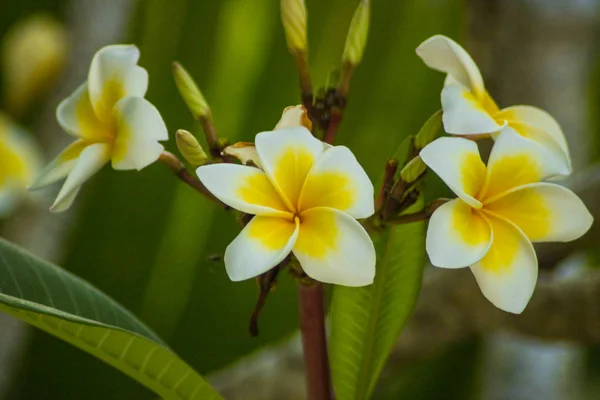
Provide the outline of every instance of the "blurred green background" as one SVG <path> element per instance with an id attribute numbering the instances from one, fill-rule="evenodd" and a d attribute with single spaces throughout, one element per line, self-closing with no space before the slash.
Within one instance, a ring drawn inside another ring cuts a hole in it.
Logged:
<path id="1" fill-rule="evenodd" d="M 286 338 L 297 329 L 296 293 L 291 277 L 282 275 L 276 291 L 270 295 L 260 319 L 260 337 L 250 338 L 247 326 L 258 293 L 254 280 L 234 284 L 227 279 L 222 262 L 212 261 L 210 256 L 221 254 L 240 229 L 234 219 L 173 178 L 163 165 L 153 165 L 140 172 L 116 172 L 107 167 L 84 187 L 71 218 L 53 222 L 66 225 L 66 234 L 55 262 L 89 281 L 134 312 L 165 338 L 178 354 L 204 375 L 215 372 L 269 343 Z M 280 20 L 278 0 L 114 0 L 95 7 L 95 13 L 126 13 L 126 23 L 114 34 L 115 42 L 133 42 L 142 50 L 140 64 L 150 72 L 150 86 L 147 98 L 159 108 L 172 134 L 181 127 L 203 137 L 177 93 L 171 75 L 171 63 L 178 59 L 196 79 L 211 106 L 219 134 L 232 141 L 251 140 L 256 133 L 273 128 L 285 106 L 299 103 L 295 65 L 288 53 Z M 439 92 L 444 76 L 426 68 L 413 51 L 420 42 L 438 32 L 462 41 L 470 23 L 466 2 L 453 0 L 385 1 L 373 0 L 370 36 L 363 61 L 352 82 L 347 111 L 338 136 L 338 142 L 350 146 L 373 180 L 377 180 L 386 159 L 407 135 L 416 133 L 423 122 L 439 108 Z M 86 354 L 37 330 L 30 335 L 16 379 L 9 385 L 8 399 L 149 399 L 154 397 L 133 381 Z M 462 343 L 435 359 L 405 369 L 395 377 L 384 377 L 375 397 L 382 399 L 468 399 L 477 392 L 478 342 Z M 357 0 L 308 0 L 310 63 L 315 87 L 321 87 L 338 66 L 348 26 Z M 45 12 L 65 23 L 76 49 L 78 37 L 93 37 L 101 27 L 78 21 L 78 11 L 95 2 L 87 0 L 7 0 L 0 14 L 0 39 L 16 21 L 31 14 Z M 35 135 L 43 135 L 45 129 L 57 131 L 57 126 L 40 126 L 42 110 L 56 107 L 51 95 L 41 99 L 18 119 Z M 76 85 L 54 89 L 65 94 L 75 89 Z M 79 67 L 74 70 L 86 71 L 90 60 L 86 58 Z M 80 83 L 85 79 L 85 72 L 77 72 Z M 165 147 L 175 152 L 173 139 Z M 56 154 L 47 149 L 47 159 Z"/>

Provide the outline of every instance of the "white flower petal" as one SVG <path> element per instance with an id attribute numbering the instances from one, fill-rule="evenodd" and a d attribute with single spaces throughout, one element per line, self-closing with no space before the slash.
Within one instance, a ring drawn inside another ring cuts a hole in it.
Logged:
<path id="1" fill-rule="evenodd" d="M 307 178 L 298 203 L 299 210 L 305 210 L 316 207 L 325 207 L 334 208 L 344 212 L 355 218 L 365 218 L 371 216 L 374 212 L 374 187 L 366 173 L 350 150 L 343 146 L 336 146 L 324 152 L 311 170 Z"/>
<path id="2" fill-rule="evenodd" d="M 531 298 L 536 284 L 538 271 L 537 260 L 532 244 L 519 229 L 507 221 L 487 215 L 487 217 L 492 227 L 494 238 L 492 245 L 483 259 L 471 267 L 473 273 L 484 296 L 497 307 L 505 311 L 517 314 L 522 312 Z"/>
<path id="3" fill-rule="evenodd" d="M 445 131 L 451 134 L 467 135 L 492 133 L 501 130 L 506 123 L 499 124 L 485 107 L 483 103 L 476 99 L 472 93 L 463 86 L 458 84 L 451 84 L 444 87 L 441 94 L 441 98 L 443 113 L 442 117 Z"/>
<path id="4" fill-rule="evenodd" d="M 233 164 L 212 164 L 199 167 L 196 172 L 199 178 L 204 185 L 213 195 L 226 204 L 245 213 L 269 216 L 291 217 L 292 216 L 283 200 L 265 173 L 257 168 Z"/>
<path id="5" fill-rule="evenodd" d="M 31 190 L 35 190 L 49 185 L 67 176 L 73 168 L 77 160 L 84 148 L 91 144 L 88 142 L 80 139 L 72 143 L 64 150 L 51 162 L 44 169 L 39 175 L 33 184 L 28 188 Z"/>
<path id="6" fill-rule="evenodd" d="M 287 219 L 273 217 L 255 216 L 246 226 L 227 248 L 224 256 L 224 260 L 227 272 L 232 281 L 240 281 L 257 276 L 269 270 L 285 259 L 294 245 L 298 236 L 298 223 Z"/>
<path id="7" fill-rule="evenodd" d="M 158 110 L 148 101 L 139 97 L 126 97 L 118 102 L 115 106 L 115 110 L 117 129 L 112 158 L 112 165 L 114 169 L 121 170 L 135 169 L 140 170 L 158 159 L 165 148 L 157 141 L 168 140 L 168 132 L 165 124 Z"/>
<path id="8" fill-rule="evenodd" d="M 375 263 L 376 259 L 374 246 L 368 234 L 360 224 L 352 217 L 335 209 L 325 208 L 314 208 L 303 212 L 300 216 L 300 232 L 293 251 L 307 275 L 318 281 L 347 286 L 364 286 L 372 283 L 375 275 Z"/>
<path id="9" fill-rule="evenodd" d="M 545 111 L 535 107 L 522 105 L 505 108 L 499 111 L 495 116 L 497 120 L 506 120 L 509 126 L 523 136 L 540 143 L 550 151 L 556 153 L 556 157 L 560 159 L 564 164 L 564 169 L 570 173 L 571 171 L 571 160 L 568 145 L 564 134 L 559 124 L 550 114 Z"/>
<path id="10" fill-rule="evenodd" d="M 83 84 L 72 94 L 67 98 L 61 102 L 57 108 L 56 116 L 59 123 L 66 132 L 76 137 L 99 141 L 106 140 L 109 133 L 102 122 L 97 118 L 90 101 L 89 97 L 88 84 Z"/>
<path id="11" fill-rule="evenodd" d="M 453 40 L 443 35 L 435 35 L 425 41 L 418 46 L 416 50 L 417 55 L 421 58 L 428 67 L 446 73 L 458 82 L 470 90 L 481 100 L 485 89 L 481 74 L 476 64 L 466 50 Z"/>
<path id="12" fill-rule="evenodd" d="M 290 106 L 285 108 L 282 114 L 281 118 L 277 124 L 274 129 L 275 130 L 291 127 L 303 126 L 310 130 L 312 129 L 312 123 L 310 119 L 306 110 L 303 105 L 299 105 L 295 106 Z"/>
<path id="13" fill-rule="evenodd" d="M 53 212 L 60 212 L 65 210 L 69 207 L 73 200 L 79 187 L 93 175 L 101 169 L 110 159 L 110 144 L 96 143 L 88 146 L 82 151 L 66 180 L 50 210 Z"/>
<path id="14" fill-rule="evenodd" d="M 486 168 L 481 160 L 477 144 L 473 141 L 461 138 L 451 137 L 443 137 L 437 139 L 428 145 L 420 152 L 420 156 L 424 163 L 430 168 L 448 185 L 450 189 L 464 201 L 471 206 L 477 208 L 481 208 L 481 203 L 475 198 L 482 188 L 485 181 Z"/>
<path id="15" fill-rule="evenodd" d="M 112 108 L 118 101 L 127 96 L 144 97 L 148 86 L 148 75 L 146 71 L 137 65 L 140 54 L 138 48 L 133 45 L 110 45 L 99 50 L 93 58 L 88 76 L 88 83 L 91 103 L 98 118 L 106 123 L 112 122 Z"/>
<path id="16" fill-rule="evenodd" d="M 577 239 L 587 232 L 593 223 L 593 217 L 579 197 L 567 188 L 551 183 L 535 183 L 522 186 L 491 203 L 485 205 L 485 209 L 501 216 L 519 227 L 532 242 L 547 242 L 560 241 L 565 242 Z"/>
<path id="17" fill-rule="evenodd" d="M 486 186 L 482 193 L 480 198 L 485 198 L 484 202 L 489 201 L 507 191 L 522 185 L 541 181 L 550 177 L 569 173 L 565 165 L 557 155 L 533 140 L 521 136 L 508 126 L 503 129 L 496 139 L 489 158 L 487 168 Z"/>
<path id="18" fill-rule="evenodd" d="M 432 215 L 428 227 L 426 241 L 426 249 L 431 262 L 435 266 L 445 268 L 461 268 L 469 266 L 480 260 L 488 251 L 493 239 L 490 225 L 480 211 L 474 210 L 460 199 L 455 199 L 440 206 Z"/>
<path id="19" fill-rule="evenodd" d="M 289 127 L 274 131 L 264 132 L 257 134 L 255 140 L 256 147 L 261 164 L 263 168 L 278 190 L 282 195 L 291 209 L 297 209 L 298 200 L 303 186 L 309 171 L 324 151 L 323 143 L 314 137 L 306 127 Z"/>

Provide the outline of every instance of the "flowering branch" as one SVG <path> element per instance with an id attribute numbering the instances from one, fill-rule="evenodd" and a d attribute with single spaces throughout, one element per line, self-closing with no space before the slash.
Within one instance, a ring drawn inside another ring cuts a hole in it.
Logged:
<path id="1" fill-rule="evenodd" d="M 210 193 L 197 177 L 189 173 L 182 162 L 173 154 L 165 150 L 159 157 L 158 161 L 169 167 L 178 178 L 192 188 L 205 196 L 227 210 L 230 207 L 223 203 Z"/>

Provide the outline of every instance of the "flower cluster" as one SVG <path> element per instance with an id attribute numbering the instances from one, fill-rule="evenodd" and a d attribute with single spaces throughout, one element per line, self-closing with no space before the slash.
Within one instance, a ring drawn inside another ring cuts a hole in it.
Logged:
<path id="1" fill-rule="evenodd" d="M 426 249 L 433 265 L 445 268 L 470 267 L 483 293 L 494 305 L 508 312 L 519 313 L 523 311 L 532 295 L 537 279 L 538 265 L 532 242 L 571 241 L 583 235 L 591 226 L 593 218 L 579 198 L 569 190 L 561 186 L 543 181 L 549 178 L 568 175 L 571 171 L 569 154 L 565 138 L 557 122 L 544 111 L 531 106 L 516 106 L 500 110 L 485 90 L 479 70 L 467 52 L 452 40 L 442 36 L 434 36 L 419 46 L 417 52 L 429 67 L 448 73 L 441 96 L 444 128 L 448 133 L 462 135 L 466 138 L 446 137 L 435 140 L 421 151 L 420 157 L 450 188 L 458 197 L 442 205 L 432 215 L 427 232 Z M 481 159 L 476 142 L 465 139 L 480 134 L 491 134 L 495 142 L 486 166 Z"/>
<path id="2" fill-rule="evenodd" d="M 110 161 L 114 170 L 139 170 L 156 161 L 165 148 L 157 142 L 168 139 L 167 129 L 157 109 L 144 98 L 148 85 L 148 74 L 145 69 L 137 65 L 140 54 L 138 48 L 132 45 L 112 45 L 103 48 L 96 53 L 92 60 L 87 81 L 59 105 L 57 111 L 57 119 L 64 130 L 77 139 L 51 162 L 35 183 L 31 189 L 43 187 L 66 177 L 66 180 L 50 210 L 57 212 L 64 211 L 71 205 L 77 194 L 81 185 Z"/>

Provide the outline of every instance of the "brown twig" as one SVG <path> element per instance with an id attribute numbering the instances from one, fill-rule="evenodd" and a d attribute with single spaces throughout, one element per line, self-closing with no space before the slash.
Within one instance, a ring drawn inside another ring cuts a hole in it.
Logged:
<path id="1" fill-rule="evenodd" d="M 348 93 L 350 88 L 350 84 L 355 68 L 355 66 L 349 63 L 345 63 L 343 65 L 339 82 L 335 91 L 334 104 L 330 112 L 330 117 L 324 137 L 324 142 L 331 144 L 334 142 L 338 130 L 341 123 L 346 105 Z"/>
<path id="2" fill-rule="evenodd" d="M 229 209 L 229 207 L 214 196 L 207 189 L 198 178 L 189 173 L 184 164 L 173 154 L 165 150 L 159 157 L 159 161 L 169 167 L 178 178 L 192 188 L 218 204 L 225 209 Z"/>
<path id="3" fill-rule="evenodd" d="M 306 110 L 309 117 L 312 117 L 313 97 L 312 81 L 311 80 L 310 70 L 308 62 L 307 53 L 304 51 L 294 51 L 294 56 L 298 71 L 299 81 L 300 86 L 302 103 Z"/>
<path id="4" fill-rule="evenodd" d="M 316 282 L 309 284 L 298 282 L 300 321 L 300 325 L 302 340 L 306 373 L 307 393 L 308 400 L 329 400 L 333 399 L 328 358 L 327 343 L 325 331 L 325 310 L 324 293 L 323 284 Z"/>
<path id="5" fill-rule="evenodd" d="M 380 211 L 384 205 L 392 185 L 394 177 L 397 171 L 398 167 L 398 162 L 393 159 L 389 159 L 386 163 L 384 174 L 381 186 L 377 197 L 375 201 L 375 208 L 376 212 Z"/>

